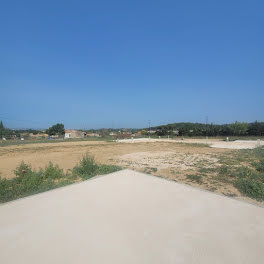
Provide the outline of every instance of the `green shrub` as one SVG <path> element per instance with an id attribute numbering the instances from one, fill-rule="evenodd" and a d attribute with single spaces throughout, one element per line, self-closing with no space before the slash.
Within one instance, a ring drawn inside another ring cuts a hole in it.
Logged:
<path id="1" fill-rule="evenodd" d="M 233 177 L 240 178 L 249 178 L 254 177 L 253 174 L 253 173 L 249 168 L 245 167 L 238 167 L 233 174 Z"/>
<path id="2" fill-rule="evenodd" d="M 95 163 L 94 158 L 87 155 L 86 155 L 84 156 L 83 156 L 79 164 L 73 168 L 73 174 L 82 178 L 83 179 L 87 179 L 93 176 L 95 176 L 98 169 L 98 165 Z"/>
<path id="3" fill-rule="evenodd" d="M 15 169 L 17 170 L 14 170 L 14 174 L 18 177 L 22 177 L 26 174 L 28 174 L 32 173 L 32 169 L 31 165 L 25 164 L 23 160 L 20 165 Z"/>
<path id="4" fill-rule="evenodd" d="M 69 184 L 73 182 L 72 178 L 68 174 L 64 174 L 62 169 L 59 168 L 58 165 L 54 165 L 50 162 L 48 166 L 46 166 L 44 170 L 40 169 L 37 171 L 33 171 L 30 165 L 26 164 L 23 161 L 16 169 L 13 173 L 17 176 L 12 179 L 0 179 L 0 202 L 4 202 L 12 200 L 34 194 Z"/>
<path id="5" fill-rule="evenodd" d="M 197 182 L 199 184 L 200 184 L 204 181 L 202 181 L 202 176 L 200 175 L 189 175 L 185 176 L 188 177 L 186 178 L 192 181 Z"/>
<path id="6" fill-rule="evenodd" d="M 86 155 L 83 156 L 79 164 L 73 168 L 73 172 L 72 170 L 74 176 L 78 176 L 82 178 L 83 179 L 88 179 L 92 177 L 97 175 L 101 175 L 114 172 L 117 171 L 121 169 L 119 166 L 111 165 L 100 165 L 96 164 L 93 157 L 91 157 L 86 154 Z"/>
<path id="7" fill-rule="evenodd" d="M 96 175 L 105 174 L 113 172 L 121 169 L 120 167 L 113 165 L 100 165 L 96 164 L 93 158 L 85 155 L 77 166 L 76 165 L 71 173 L 64 173 L 63 170 L 58 167 L 58 165 L 54 165 L 50 162 L 45 168 L 46 169 L 32 170 L 31 166 L 23 162 L 18 166 L 14 172 L 16 177 L 12 179 L 4 179 L 0 178 L 0 203 L 5 202 L 38 193 L 70 184 L 74 182 L 80 178 L 84 180 L 92 177 Z"/>
<path id="8" fill-rule="evenodd" d="M 260 159 L 262 160 L 259 160 L 259 162 L 254 163 L 254 165 L 257 171 L 264 173 L 264 159 Z"/>
<path id="9" fill-rule="evenodd" d="M 241 180 L 237 181 L 236 186 L 240 192 L 246 196 L 250 197 L 259 201 L 264 201 L 264 183 L 258 182 L 251 179 L 239 179 Z"/>
<path id="10" fill-rule="evenodd" d="M 63 169 L 60 169 L 58 165 L 55 165 L 55 166 L 50 162 L 48 163 L 50 164 L 46 167 L 44 171 L 40 171 L 42 172 L 42 177 L 44 177 L 46 179 L 61 179 L 65 177 L 64 172 L 63 174 Z"/>
<path id="11" fill-rule="evenodd" d="M 101 175 L 111 173 L 116 171 L 121 170 L 121 167 L 114 165 L 100 165 L 98 166 L 97 175 Z"/>

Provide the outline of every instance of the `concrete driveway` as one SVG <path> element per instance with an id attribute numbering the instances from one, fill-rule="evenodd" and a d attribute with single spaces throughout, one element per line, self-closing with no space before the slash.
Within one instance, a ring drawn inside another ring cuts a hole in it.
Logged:
<path id="1" fill-rule="evenodd" d="M 6 264 L 67 263 L 113 264 L 142 263 L 158 264 L 175 263 L 201 263 L 205 264 L 228 263 L 250 264 L 264 262 L 264 209 L 260 207 L 215 194 L 172 182 L 156 177 L 128 170 L 124 170 L 76 184 L 5 204 L 0 206 L 0 263 Z"/>

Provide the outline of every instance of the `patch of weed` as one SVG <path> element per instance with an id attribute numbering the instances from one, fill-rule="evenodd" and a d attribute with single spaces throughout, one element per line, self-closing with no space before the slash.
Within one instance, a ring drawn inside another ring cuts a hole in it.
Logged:
<path id="1" fill-rule="evenodd" d="M 258 172 L 264 173 L 264 158 L 258 161 L 259 162 L 254 162 L 252 165 L 255 167 Z"/>
<path id="2" fill-rule="evenodd" d="M 93 158 L 92 158 L 87 155 L 85 155 L 77 166 L 74 167 L 72 173 L 68 172 L 65 174 L 62 169 L 59 168 L 58 165 L 54 165 L 50 162 L 44 169 L 32 170 L 32 167 L 30 165 L 23 162 L 18 166 L 14 172 L 16 177 L 12 179 L 4 179 L 0 178 L 0 203 L 9 201 L 56 188 L 68 185 L 75 182 L 76 180 L 81 178 L 83 180 L 90 178 L 96 175 L 100 175 L 110 173 L 121 169 L 120 167 L 113 165 L 99 165 L 95 163 Z"/>
<path id="3" fill-rule="evenodd" d="M 190 175 L 186 175 L 186 178 L 190 180 L 199 184 L 201 184 L 204 182 L 202 180 L 202 176 L 201 175 L 191 174 Z"/>
<path id="4" fill-rule="evenodd" d="M 153 167 L 145 167 L 144 169 L 144 173 L 150 174 L 154 172 L 157 172 L 157 168 Z"/>
<path id="5" fill-rule="evenodd" d="M 218 189 L 215 187 L 210 187 L 209 190 L 210 191 L 214 192 L 215 191 Z"/>
<path id="6" fill-rule="evenodd" d="M 239 179 L 235 184 L 239 191 L 246 196 L 250 197 L 259 201 L 264 201 L 264 183 L 258 182 L 251 179 Z"/>
<path id="7" fill-rule="evenodd" d="M 88 179 L 94 176 L 99 175 L 111 173 L 117 171 L 121 169 L 121 167 L 114 165 L 104 165 L 96 164 L 94 158 L 89 156 L 87 154 L 83 156 L 79 164 L 74 167 L 72 171 L 74 176 L 75 175 L 81 177 L 83 180 Z"/>

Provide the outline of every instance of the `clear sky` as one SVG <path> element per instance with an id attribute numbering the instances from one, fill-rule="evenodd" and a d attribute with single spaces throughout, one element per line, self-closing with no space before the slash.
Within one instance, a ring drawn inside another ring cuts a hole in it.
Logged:
<path id="1" fill-rule="evenodd" d="M 57 122 L 63 122 L 66 128 L 136 127 L 147 127 L 150 119 L 152 125 L 184 121 L 204 122 L 207 115 L 209 122 L 219 123 L 264 120 L 264 1 L 224 0 L 193 1 L 141 0 L 126 1 L 122 0 L 66 1 L 49 0 L 41 1 L 17 0 L 1 1 L 0 17 L 0 117 L 6 126 L 13 128 L 45 128 Z"/>

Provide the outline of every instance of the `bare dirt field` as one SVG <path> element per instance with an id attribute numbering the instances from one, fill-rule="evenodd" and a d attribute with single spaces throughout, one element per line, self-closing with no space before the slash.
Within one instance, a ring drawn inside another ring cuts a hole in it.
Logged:
<path id="1" fill-rule="evenodd" d="M 96 163 L 113 164 L 139 171 L 166 178 L 175 181 L 185 183 L 205 189 L 231 196 L 241 196 L 238 190 L 231 184 L 227 182 L 221 181 L 213 170 L 223 165 L 223 163 L 233 161 L 236 167 L 242 164 L 248 166 L 241 161 L 237 161 L 237 156 L 240 150 L 224 148 L 214 148 L 204 144 L 206 140 L 185 140 L 184 142 L 168 140 L 148 140 L 143 141 L 134 141 L 133 144 L 122 144 L 118 142 L 94 141 L 81 141 L 71 142 L 49 143 L 31 144 L 0 147 L 0 176 L 3 178 L 10 178 L 14 177 L 13 170 L 23 161 L 31 165 L 36 169 L 40 167 L 44 168 L 50 161 L 67 171 L 72 169 L 79 161 L 83 155 L 87 153 L 95 157 Z M 217 140 L 211 143 L 217 144 Z"/>
<path id="2" fill-rule="evenodd" d="M 120 144 L 115 142 L 93 141 L 79 141 L 75 142 L 69 142 L 32 144 L 15 146 L 0 147 L 0 169 L 1 177 L 8 178 L 14 177 L 13 171 L 21 162 L 30 163 L 33 168 L 45 167 L 51 161 L 65 170 L 72 169 L 86 152 L 95 157 L 96 161 L 100 163 L 113 164 L 117 164 L 138 169 L 142 169 L 155 166 L 160 171 L 167 169 L 173 168 L 181 170 L 191 169 L 198 161 L 211 162 L 216 162 L 217 158 L 212 158 L 211 156 L 218 153 L 226 152 L 226 150 L 221 150 L 211 149 L 206 146 L 201 146 L 194 144 L 186 144 L 162 141 L 160 142 L 143 142 L 132 144 Z"/>

